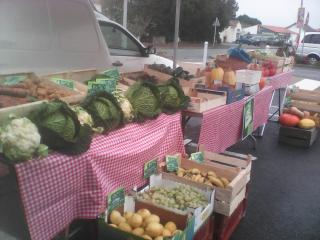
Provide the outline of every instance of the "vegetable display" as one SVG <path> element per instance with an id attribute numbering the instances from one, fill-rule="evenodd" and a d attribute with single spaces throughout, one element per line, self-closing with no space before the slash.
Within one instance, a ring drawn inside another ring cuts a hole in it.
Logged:
<path id="1" fill-rule="evenodd" d="M 284 108 L 283 110 L 283 114 L 280 115 L 279 121 L 283 126 L 292 127 L 297 127 L 303 129 L 311 129 L 315 127 L 319 127 L 320 126 L 319 121 L 318 114 L 311 115 L 310 112 L 306 111 L 302 111 L 300 110 L 296 107 L 292 107 L 288 108 Z"/>
<path id="2" fill-rule="evenodd" d="M 157 204 L 171 208 L 182 210 L 186 210 L 188 208 L 193 208 L 204 207 L 208 205 L 208 201 L 204 195 L 193 187 L 185 185 L 181 185 L 172 188 L 166 187 L 153 187 L 148 191 L 141 193 L 140 192 L 138 197 L 148 201 L 152 201 L 153 203 Z"/>
<path id="3" fill-rule="evenodd" d="M 166 237 L 172 237 L 176 234 L 180 232 L 177 228 L 176 224 L 174 222 L 170 221 L 164 224 L 162 224 L 159 216 L 151 213 L 148 209 L 140 209 L 136 212 L 125 212 L 122 216 L 120 212 L 115 210 L 111 212 L 110 217 L 110 226 L 117 228 L 123 231 L 128 232 L 135 235 L 144 238 L 142 239 L 147 239 L 162 240 Z"/>
<path id="4" fill-rule="evenodd" d="M 170 79 L 166 84 L 160 85 L 158 87 L 160 94 L 161 99 L 162 111 L 166 113 L 174 113 L 180 110 L 186 109 L 188 106 L 190 99 L 190 98 L 185 95 L 182 89 L 178 83 L 176 79 Z"/>
<path id="5" fill-rule="evenodd" d="M 29 119 L 25 118 L 18 118 L 12 120 L 5 126 L 0 130 L 0 150 L 4 155 L 6 159 L 13 163 L 25 161 L 33 158 L 35 155 L 43 157 L 47 155 L 47 146 L 40 144 L 41 138 L 37 128 Z"/>
<path id="6" fill-rule="evenodd" d="M 210 186 L 214 186 L 218 187 L 225 188 L 230 184 L 230 182 L 227 178 L 219 176 L 214 172 L 213 171 L 203 172 L 196 168 L 191 169 L 187 169 L 179 168 L 176 173 L 179 177 L 182 177 L 190 180 L 195 182 L 202 183 L 206 184 Z"/>
<path id="7" fill-rule="evenodd" d="M 120 107 L 117 102 L 116 98 L 110 93 L 104 91 L 100 91 L 93 94 L 87 97 L 81 105 L 93 118 L 94 126 L 96 128 L 100 127 L 104 128 L 104 132 L 108 132 L 117 128 L 121 126 L 123 122 L 123 114 Z"/>
<path id="8" fill-rule="evenodd" d="M 89 149 L 91 142 L 91 138 L 92 132 L 91 128 L 87 124 L 81 125 L 75 112 L 69 108 L 67 104 L 58 100 L 48 103 L 43 103 L 41 107 L 36 111 L 31 114 L 31 119 L 37 126 L 42 137 L 42 142 L 47 145 L 52 149 L 66 154 L 71 155 L 79 154 L 85 152 Z"/>
<path id="9" fill-rule="evenodd" d="M 133 108 L 136 121 L 141 122 L 147 119 L 151 119 L 157 117 L 161 112 L 161 102 L 159 89 L 155 85 L 151 83 L 145 82 L 137 82 L 128 89 L 126 93 L 126 97 L 130 102 Z"/>
<path id="10" fill-rule="evenodd" d="M 134 115 L 133 108 L 131 104 L 127 98 L 125 96 L 122 90 L 121 89 L 117 89 L 117 90 L 113 92 L 114 97 L 116 98 L 118 102 L 123 113 L 125 123 L 126 122 L 132 122 L 134 119 Z"/>

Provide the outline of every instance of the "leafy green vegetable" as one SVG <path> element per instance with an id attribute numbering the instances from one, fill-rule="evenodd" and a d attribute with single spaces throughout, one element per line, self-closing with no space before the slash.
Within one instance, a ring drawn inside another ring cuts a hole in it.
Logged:
<path id="1" fill-rule="evenodd" d="M 119 127 L 123 124 L 123 114 L 120 107 L 117 102 L 117 101 L 113 95 L 109 93 L 104 91 L 100 91 L 90 95 L 82 104 L 82 107 L 92 116 L 95 127 L 102 127 L 106 131 L 110 131 Z"/>
<path id="2" fill-rule="evenodd" d="M 160 93 L 158 89 L 154 84 L 147 82 L 138 82 L 130 87 L 126 92 L 126 96 L 132 106 L 134 111 L 135 119 L 139 122 L 149 119 L 157 117 L 161 112 Z"/>
<path id="3" fill-rule="evenodd" d="M 185 96 L 185 95 L 181 87 L 175 78 L 168 80 L 167 83 L 158 86 L 158 88 L 160 92 L 162 107 L 162 111 L 169 114 L 174 113 L 176 112 L 187 108 L 190 100 L 189 96 Z"/>
<path id="4" fill-rule="evenodd" d="M 42 137 L 42 142 L 49 146 L 52 149 L 66 154 L 73 155 L 80 154 L 87 151 L 90 146 L 92 138 L 91 139 L 92 132 L 91 128 L 87 124 L 81 125 L 75 112 L 65 103 L 56 99 L 55 101 L 48 103 L 44 103 L 41 108 L 36 111 L 32 113 L 30 117 L 37 126 Z"/>

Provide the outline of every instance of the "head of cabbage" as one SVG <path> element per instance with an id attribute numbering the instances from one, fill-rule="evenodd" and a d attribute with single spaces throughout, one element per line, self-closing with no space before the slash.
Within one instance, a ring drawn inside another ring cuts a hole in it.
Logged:
<path id="1" fill-rule="evenodd" d="M 79 154 L 85 152 L 89 149 L 91 143 L 91 139 L 92 131 L 89 125 L 85 124 L 81 125 L 76 114 L 66 103 L 59 100 L 54 101 L 49 103 L 45 103 L 36 111 L 32 113 L 30 117 L 37 126 L 42 137 L 42 142 L 49 146 L 51 149 L 67 154 L 72 155 Z"/>
<path id="2" fill-rule="evenodd" d="M 45 156 L 47 155 L 47 151 L 42 151 L 47 147 L 40 145 L 41 137 L 36 126 L 27 118 L 17 118 L 11 120 L 8 124 L 1 129 L 0 134 L 0 143 L 1 147 L 0 151 L 4 154 L 5 158 L 12 162 L 12 163 L 25 161 L 31 159 L 36 155 Z"/>
<path id="3" fill-rule="evenodd" d="M 135 119 L 139 122 L 141 122 L 147 119 L 151 119 L 157 117 L 161 112 L 160 93 L 158 89 L 153 83 L 147 82 L 138 82 L 131 86 L 130 86 L 125 95 L 133 107 Z"/>
<path id="4" fill-rule="evenodd" d="M 160 92 L 161 103 L 162 107 L 162 111 L 169 114 L 174 113 L 187 108 L 190 101 L 189 97 L 185 95 L 182 89 L 177 80 L 173 78 L 173 79 L 168 80 L 165 84 L 159 85 L 158 88 Z"/>
<path id="5" fill-rule="evenodd" d="M 105 132 L 107 132 L 122 126 L 123 122 L 123 113 L 115 97 L 111 94 L 105 91 L 101 91 L 95 93 L 88 96 L 81 105 L 88 113 L 92 116 L 94 125 L 96 128 L 100 127 L 104 128 Z"/>

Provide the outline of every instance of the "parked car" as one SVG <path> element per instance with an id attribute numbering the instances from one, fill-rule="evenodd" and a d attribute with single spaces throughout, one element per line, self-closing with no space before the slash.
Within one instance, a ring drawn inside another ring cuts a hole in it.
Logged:
<path id="1" fill-rule="evenodd" d="M 259 46 L 269 45 L 273 45 L 275 40 L 274 36 L 265 36 L 261 35 L 263 36 L 255 36 L 250 39 L 250 45 Z"/>
<path id="2" fill-rule="evenodd" d="M 239 44 L 245 44 L 250 45 L 250 39 L 254 36 L 250 35 L 241 35 L 239 39 L 236 40 L 236 43 Z"/>
<path id="3" fill-rule="evenodd" d="M 308 63 L 313 65 L 319 63 L 320 61 L 320 32 L 310 32 L 306 34 L 304 38 L 299 44 L 296 53 L 298 59 L 301 60 L 307 61 Z"/>
<path id="4" fill-rule="evenodd" d="M 103 36 L 109 49 L 112 65 L 118 68 L 120 72 L 130 72 L 139 71 L 143 70 L 145 64 L 151 64 L 155 63 L 159 64 L 163 64 L 170 67 L 173 67 L 173 61 L 169 59 L 156 55 L 156 49 L 151 46 L 147 47 L 142 44 L 134 35 L 124 28 L 119 24 L 111 20 L 99 12 L 95 11 L 95 14 L 99 24 Z"/>

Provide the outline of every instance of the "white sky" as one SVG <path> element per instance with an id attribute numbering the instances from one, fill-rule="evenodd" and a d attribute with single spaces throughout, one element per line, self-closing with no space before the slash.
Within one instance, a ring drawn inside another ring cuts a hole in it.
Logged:
<path id="1" fill-rule="evenodd" d="M 282 27 L 286 27 L 296 22 L 298 9 L 301 3 L 301 0 L 237 0 L 239 7 L 238 15 L 246 14 L 251 17 L 258 18 L 263 24 L 268 25 L 272 25 Z M 310 18 L 309 25 L 316 29 L 320 28 L 320 0 L 304 0 L 304 6 L 306 9 L 306 16 L 308 11 L 310 14 Z"/>

